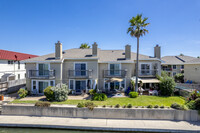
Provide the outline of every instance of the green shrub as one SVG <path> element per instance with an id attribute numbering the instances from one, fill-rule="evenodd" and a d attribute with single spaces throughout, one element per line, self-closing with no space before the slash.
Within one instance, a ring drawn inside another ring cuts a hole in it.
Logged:
<path id="1" fill-rule="evenodd" d="M 101 106 L 105 108 L 107 106 L 105 105 Z"/>
<path id="2" fill-rule="evenodd" d="M 164 106 L 160 106 L 161 109 L 166 108 Z"/>
<path id="3" fill-rule="evenodd" d="M 18 92 L 17 92 L 20 98 L 23 98 L 27 96 L 28 95 L 28 91 L 26 90 L 21 88 Z"/>
<path id="4" fill-rule="evenodd" d="M 77 106 L 78 108 L 82 108 L 86 106 L 85 105 L 84 103 L 78 103 Z"/>
<path id="5" fill-rule="evenodd" d="M 184 81 L 184 75 L 181 73 L 177 73 L 174 77 L 175 81 L 178 82 L 183 83 Z"/>
<path id="6" fill-rule="evenodd" d="M 130 92 L 129 95 L 130 98 L 134 98 L 138 97 L 138 92 Z"/>
<path id="7" fill-rule="evenodd" d="M 93 102 L 86 102 L 85 104 L 85 108 L 86 106 L 89 110 L 93 111 L 92 110 L 96 107 L 98 106 L 93 103 Z"/>
<path id="8" fill-rule="evenodd" d="M 96 90 L 92 89 L 90 91 L 89 89 L 89 94 L 92 95 L 96 94 Z"/>
<path id="9" fill-rule="evenodd" d="M 44 95 L 45 95 L 47 100 L 49 101 L 53 101 L 55 99 L 54 92 L 50 89 L 53 87 L 49 86 L 45 89 L 44 90 Z"/>
<path id="10" fill-rule="evenodd" d="M 161 95 L 165 96 L 169 96 L 173 95 L 175 88 L 175 82 L 173 78 L 171 77 L 163 77 L 159 80 L 162 81 L 160 83 L 160 87 Z"/>
<path id="11" fill-rule="evenodd" d="M 144 106 L 140 107 L 143 108 L 144 108 Z"/>
<path id="12" fill-rule="evenodd" d="M 95 93 L 92 98 L 92 100 L 97 101 L 103 101 L 107 100 L 107 98 L 106 94 L 102 93 Z"/>
<path id="13" fill-rule="evenodd" d="M 155 105 L 154 108 L 159 108 L 159 106 L 157 105 Z"/>
<path id="14" fill-rule="evenodd" d="M 111 104 L 110 108 L 114 107 L 112 106 Z"/>
<path id="15" fill-rule="evenodd" d="M 134 80 L 131 80 L 131 90 L 134 91 L 135 91 L 135 84 Z"/>
<path id="16" fill-rule="evenodd" d="M 196 101 L 193 100 L 189 101 L 187 104 L 186 102 L 186 106 L 190 109 L 195 110 L 195 102 Z"/>
<path id="17" fill-rule="evenodd" d="M 185 105 L 181 105 L 176 103 L 172 103 L 174 104 L 171 104 L 171 108 L 181 110 L 187 110 L 188 109 Z"/>
<path id="18" fill-rule="evenodd" d="M 128 106 L 124 105 L 123 108 L 126 108 Z"/>
<path id="19" fill-rule="evenodd" d="M 200 110 L 200 98 L 198 98 L 194 101 L 194 105 L 196 110 Z"/>
<path id="20" fill-rule="evenodd" d="M 120 106 L 121 105 L 117 104 L 116 103 L 115 108 L 119 108 Z"/>
<path id="21" fill-rule="evenodd" d="M 52 91 L 54 92 L 55 100 L 59 102 L 64 101 L 66 101 L 68 98 L 68 94 L 70 91 L 67 85 L 63 84 L 60 84 L 56 85 L 57 86 L 51 88 Z"/>
<path id="22" fill-rule="evenodd" d="M 132 108 L 132 104 L 129 104 L 128 103 L 127 108 Z"/>
<path id="23" fill-rule="evenodd" d="M 200 92 L 198 90 L 194 90 L 196 91 L 193 91 L 190 95 L 188 99 L 188 101 L 195 100 L 198 98 L 200 98 Z"/>
<path id="24" fill-rule="evenodd" d="M 138 106 L 134 107 L 137 108 L 138 108 Z"/>
<path id="25" fill-rule="evenodd" d="M 49 107 L 51 103 L 49 102 L 48 102 L 39 101 L 35 103 L 35 106 L 40 107 Z"/>
<path id="26" fill-rule="evenodd" d="M 153 106 L 152 105 L 148 105 L 147 108 L 153 108 Z"/>

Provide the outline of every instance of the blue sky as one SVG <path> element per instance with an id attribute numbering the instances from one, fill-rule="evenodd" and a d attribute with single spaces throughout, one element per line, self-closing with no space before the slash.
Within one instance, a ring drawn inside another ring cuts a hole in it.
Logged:
<path id="1" fill-rule="evenodd" d="M 136 52 L 136 39 L 127 34 L 127 29 L 129 25 L 128 21 L 139 13 L 143 13 L 143 16 L 148 17 L 148 22 L 151 23 L 147 28 L 150 33 L 140 39 L 140 53 L 153 56 L 153 47 L 158 43 L 162 49 L 162 56 L 169 55 L 176 55 L 182 53 L 186 55 L 196 56 L 200 56 L 200 0 L 118 0 L 0 0 L 0 49 L 15 51 L 39 55 L 42 55 L 54 52 L 54 46 L 56 41 L 60 40 L 63 44 L 63 49 L 78 48 L 82 42 L 92 44 L 95 40 L 101 49 L 124 49 L 125 44 L 131 44 L 132 48 L 132 51 Z"/>

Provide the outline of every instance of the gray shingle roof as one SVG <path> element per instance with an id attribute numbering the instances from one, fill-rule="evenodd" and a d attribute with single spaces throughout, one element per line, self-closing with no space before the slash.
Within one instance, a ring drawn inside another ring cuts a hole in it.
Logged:
<path id="1" fill-rule="evenodd" d="M 94 59 L 98 58 L 100 62 L 118 61 L 128 61 L 126 60 L 125 59 L 125 50 L 104 50 L 98 49 L 98 56 L 92 56 L 92 49 L 82 49 L 77 48 L 73 49 L 69 49 L 64 51 L 63 58 L 72 59 L 90 59 Z M 26 60 L 25 61 L 25 62 L 29 62 L 46 61 L 60 61 L 62 60 L 55 59 L 55 53 L 51 53 L 53 54 L 49 54 Z M 154 58 L 144 55 L 140 54 L 139 56 L 139 60 L 154 59 L 156 60 L 158 58 Z M 131 61 L 136 60 L 136 53 L 132 52 L 131 55 Z"/>
<path id="2" fill-rule="evenodd" d="M 193 63 L 196 63 L 194 62 L 198 60 L 196 60 L 197 58 L 189 56 L 184 56 L 186 55 L 182 56 L 166 56 L 162 57 L 162 60 L 165 61 L 161 64 L 183 64 L 188 63 L 193 60 L 194 60 Z"/>
<path id="3" fill-rule="evenodd" d="M 199 65 L 200 61 L 200 58 L 196 58 L 196 59 L 191 60 L 185 63 L 187 63 L 191 64 L 189 63 L 194 64 L 198 63 Z"/>

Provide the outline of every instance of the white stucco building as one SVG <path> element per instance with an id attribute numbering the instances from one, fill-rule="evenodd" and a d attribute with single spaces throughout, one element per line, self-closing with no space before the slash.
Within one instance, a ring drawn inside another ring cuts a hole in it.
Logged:
<path id="1" fill-rule="evenodd" d="M 38 56 L 34 55 L 33 55 L 21 53 L 10 51 L 4 50 L 0 50 L 0 82 L 6 81 L 9 80 L 13 80 L 22 79 L 26 78 L 26 74 L 25 63 L 22 62 L 22 60 L 33 58 Z"/>

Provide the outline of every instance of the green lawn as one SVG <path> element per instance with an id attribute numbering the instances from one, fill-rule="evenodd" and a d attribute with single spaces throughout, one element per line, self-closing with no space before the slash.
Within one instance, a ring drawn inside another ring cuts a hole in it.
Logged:
<path id="1" fill-rule="evenodd" d="M 182 97 L 175 96 L 169 97 L 151 96 L 140 96 L 136 98 L 121 97 L 123 98 L 109 98 L 105 101 L 92 101 L 97 105 L 113 105 L 120 104 L 121 106 L 131 104 L 134 106 L 145 106 L 150 105 L 169 106 L 173 103 L 177 103 L 182 105 L 186 102 L 185 101 Z M 52 104 L 65 104 L 76 105 L 80 102 L 86 102 L 91 100 L 66 100 L 68 101 L 60 102 L 52 102 Z M 38 101 L 21 101 L 18 99 L 15 100 L 10 103 L 34 103 Z"/>

